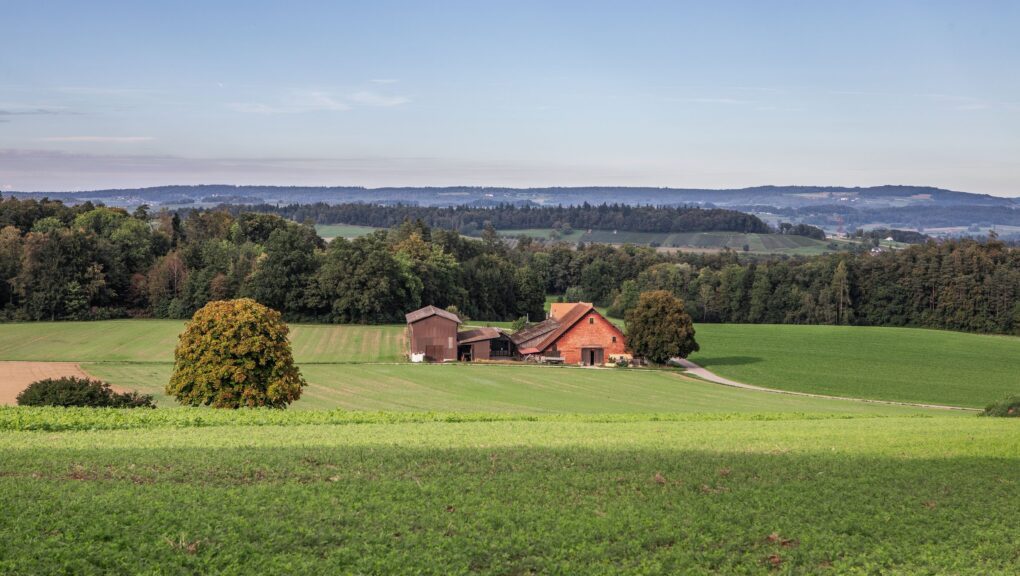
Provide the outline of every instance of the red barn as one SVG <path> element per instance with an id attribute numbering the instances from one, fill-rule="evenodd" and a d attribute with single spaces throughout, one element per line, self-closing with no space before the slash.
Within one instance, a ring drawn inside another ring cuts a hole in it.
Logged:
<path id="1" fill-rule="evenodd" d="M 559 357 L 565 364 L 600 365 L 608 363 L 621 356 L 630 358 L 626 351 L 625 336 L 621 330 L 605 318 L 589 303 L 554 304 L 550 318 L 540 323 L 523 329 L 513 334 L 512 339 L 522 356 Z"/>

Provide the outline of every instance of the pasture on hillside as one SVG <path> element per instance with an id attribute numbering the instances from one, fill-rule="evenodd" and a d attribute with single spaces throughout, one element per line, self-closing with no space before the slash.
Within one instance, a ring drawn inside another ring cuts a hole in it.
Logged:
<path id="1" fill-rule="evenodd" d="M 317 224 L 315 227 L 317 234 L 325 240 L 331 240 L 338 237 L 349 238 L 354 238 L 366 235 L 383 228 L 364 226 L 340 224 Z"/>
<path id="2" fill-rule="evenodd" d="M 0 325 L 0 360 L 68 361 L 87 362 L 172 362 L 179 334 L 184 330 L 185 320 L 112 320 L 91 322 L 54 322 L 12 323 Z M 299 363 L 339 363 L 396 362 L 404 360 L 404 325 L 367 326 L 363 325 L 290 324 L 290 338 L 295 359 Z"/>
<path id="3" fill-rule="evenodd" d="M 6 430 L 0 437 L 1 573 L 231 573 L 494 574 L 863 573 L 1012 574 L 1020 571 L 1015 503 L 1020 499 L 1020 429 L 1010 421 L 969 417 L 866 417 L 693 415 L 689 418 L 540 416 L 499 420 L 480 415 L 447 422 L 428 415 L 404 420 L 367 415 L 356 424 L 308 424 L 303 412 L 271 412 L 273 426 L 244 426 L 252 412 L 215 411 L 215 427 L 168 427 L 177 416 L 211 412 L 198 409 L 144 411 L 138 418 L 169 417 L 147 429 L 100 430 L 110 410 L 73 411 L 78 419 L 64 420 L 64 411 L 0 408 L 0 423 L 22 425 L 70 422 L 59 432 Z"/>
<path id="4" fill-rule="evenodd" d="M 305 364 L 299 368 L 308 382 L 300 400 L 291 405 L 291 410 L 307 410 L 341 408 L 352 410 L 527 413 L 653 413 L 694 412 L 730 413 L 743 412 L 865 413 L 897 414 L 920 413 L 918 409 L 844 400 L 833 400 L 764 393 L 721 386 L 686 377 L 677 372 L 628 369 L 599 370 L 583 368 L 551 366 L 366 364 L 357 365 Z M 86 372 L 119 387 L 153 395 L 161 407 L 172 407 L 177 403 L 163 393 L 173 365 L 165 363 L 97 363 L 81 365 Z"/>
<path id="5" fill-rule="evenodd" d="M 690 359 L 715 373 L 737 381 L 766 387 L 803 392 L 898 401 L 944 404 L 980 408 L 1009 394 L 1020 394 L 1020 338 L 1016 337 L 904 328 L 790 325 L 702 324 L 696 325 L 698 339 L 704 352 L 694 353 Z"/>
<path id="6" fill-rule="evenodd" d="M 679 375 L 616 369 L 596 370 L 518 366 L 423 366 L 404 364 L 404 326 L 316 325 L 291 325 L 294 356 L 311 386 L 294 408 L 346 407 L 358 409 L 440 410 L 455 401 L 459 410 L 594 411 L 638 411 L 671 410 L 706 409 L 701 391 L 712 395 L 733 393 L 716 385 L 686 383 Z M 697 324 L 697 338 L 703 349 L 691 359 L 720 375 L 749 384 L 796 391 L 876 399 L 981 407 L 1010 393 L 1020 393 L 1020 338 L 910 329 L 848 327 Z M 98 322 L 25 323 L 0 325 L 0 360 L 80 362 L 86 371 L 119 387 L 155 394 L 163 406 L 173 405 L 161 392 L 170 375 L 174 349 L 183 321 L 119 320 Z M 731 401 L 735 412 L 745 409 L 741 399 L 718 400 L 723 411 Z M 748 404 L 772 402 L 772 395 L 751 394 Z"/>

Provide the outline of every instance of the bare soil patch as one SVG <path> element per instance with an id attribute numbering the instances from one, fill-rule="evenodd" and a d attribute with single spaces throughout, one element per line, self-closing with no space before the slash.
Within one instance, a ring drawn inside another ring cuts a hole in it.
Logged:
<path id="1" fill-rule="evenodd" d="M 32 382 L 43 379 L 69 376 L 84 377 L 91 377 L 76 363 L 68 362 L 0 361 L 0 405 L 15 405 L 17 395 Z"/>

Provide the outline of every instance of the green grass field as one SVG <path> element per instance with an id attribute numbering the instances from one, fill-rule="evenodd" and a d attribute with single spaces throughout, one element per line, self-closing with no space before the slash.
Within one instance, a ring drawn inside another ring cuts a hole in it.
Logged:
<path id="1" fill-rule="evenodd" d="M 759 418 L 755 416 L 669 420 L 541 417 L 506 421 L 394 421 L 307 425 L 301 412 L 275 413 L 272 425 L 93 430 L 86 414 L 75 430 L 24 432 L 7 430 L 0 435 L 0 574 L 214 574 L 711 574 L 1014 574 L 1020 571 L 1020 533 L 1015 506 L 1020 496 L 1020 428 L 1011 421 L 975 418 Z M 56 411 L 24 414 L 22 420 L 62 419 Z M 250 420 L 248 413 L 216 412 L 217 419 Z M 0 409 L 0 419 L 22 409 Z"/>
<path id="2" fill-rule="evenodd" d="M 779 389 L 876 399 L 982 407 L 1011 393 L 1020 395 L 1020 338 L 917 329 L 819 326 L 698 324 L 695 330 L 704 351 L 691 356 L 691 360 L 720 375 L 742 382 Z"/>
<path id="3" fill-rule="evenodd" d="M 697 337 L 704 351 L 691 358 L 717 374 L 750 384 L 797 391 L 866 398 L 981 407 L 1010 393 L 1020 393 L 1020 338 L 924 330 L 885 328 L 698 324 Z M 662 396 L 662 374 L 620 371 L 560 370 L 548 373 L 544 367 L 414 366 L 403 364 L 403 326 L 293 325 L 292 339 L 295 358 L 312 385 L 295 408 L 343 407 L 359 409 L 441 410 L 452 402 L 464 410 L 578 411 L 619 411 L 682 410 L 689 399 L 699 411 L 707 408 L 694 388 Z M 88 372 L 121 387 L 152 393 L 167 406 L 161 391 L 170 374 L 174 346 L 183 321 L 119 320 L 99 322 L 30 323 L 0 325 L 0 360 L 79 361 Z M 548 374 L 556 374 L 557 382 L 549 386 Z M 593 391 L 609 395 L 592 397 Z M 503 397 L 508 390 L 517 396 Z"/>
<path id="4" fill-rule="evenodd" d="M 13 323 L 0 325 L 0 360 L 103 362 L 172 362 L 174 349 L 186 322 L 171 320 L 114 320 L 94 322 L 59 322 Z M 298 363 L 350 363 L 403 361 L 405 325 L 368 326 L 354 325 L 312 325 L 292 324 L 290 336 L 295 359 Z"/>
<path id="5" fill-rule="evenodd" d="M 403 326 L 292 325 L 294 355 L 310 385 L 289 411 L 181 409 L 163 394 L 181 321 L 109 321 L 0 325 L 0 360 L 70 360 L 115 385 L 157 395 L 157 410 L 0 408 L 0 574 L 273 573 L 300 574 L 700 574 L 835 573 L 1015 574 L 1020 570 L 1020 530 L 1014 509 L 1020 494 L 1020 428 L 1012 420 L 978 418 L 968 413 L 740 390 L 694 380 L 676 371 L 466 364 L 421 365 L 402 362 Z M 758 384 L 843 394 L 909 396 L 932 402 L 947 398 L 974 406 L 1006 388 L 1020 339 L 917 330 L 698 325 L 698 336 L 705 352 L 696 359 L 721 374 Z"/>
<path id="6" fill-rule="evenodd" d="M 298 410 L 341 408 L 367 411 L 434 411 L 514 413 L 667 413 L 680 412 L 725 413 L 748 412 L 851 413 L 897 414 L 931 412 L 876 404 L 770 394 L 725 387 L 688 378 L 675 371 L 613 370 L 595 370 L 567 367 L 484 365 L 449 365 L 375 364 L 353 365 L 305 364 L 300 368 L 309 385 L 291 409 Z M 102 363 L 82 365 L 90 374 L 118 386 L 154 395 L 160 406 L 176 406 L 162 391 L 171 374 L 171 364 Z"/>
<path id="7" fill-rule="evenodd" d="M 354 238 L 369 234 L 382 228 L 366 226 L 339 224 L 319 224 L 314 227 L 319 236 L 328 240 L 339 237 L 348 238 Z"/>

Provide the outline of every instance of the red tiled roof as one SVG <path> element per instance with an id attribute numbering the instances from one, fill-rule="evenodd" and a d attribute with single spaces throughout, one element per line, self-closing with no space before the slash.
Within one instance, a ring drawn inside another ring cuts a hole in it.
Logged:
<path id="1" fill-rule="evenodd" d="M 589 312 L 595 308 L 592 303 L 576 303 L 574 307 L 567 311 L 557 319 L 559 326 L 545 337 L 535 346 L 541 350 L 547 348 Z"/>
<path id="2" fill-rule="evenodd" d="M 432 316 L 435 315 L 454 321 L 458 324 L 462 323 L 457 315 L 442 309 L 430 305 L 406 314 L 404 315 L 408 324 L 411 324 Z"/>
<path id="3" fill-rule="evenodd" d="M 576 306 L 579 304 L 592 305 L 589 303 L 579 302 L 573 303 L 557 302 L 551 304 L 549 315 L 550 318 L 559 319 L 561 318 Z"/>

